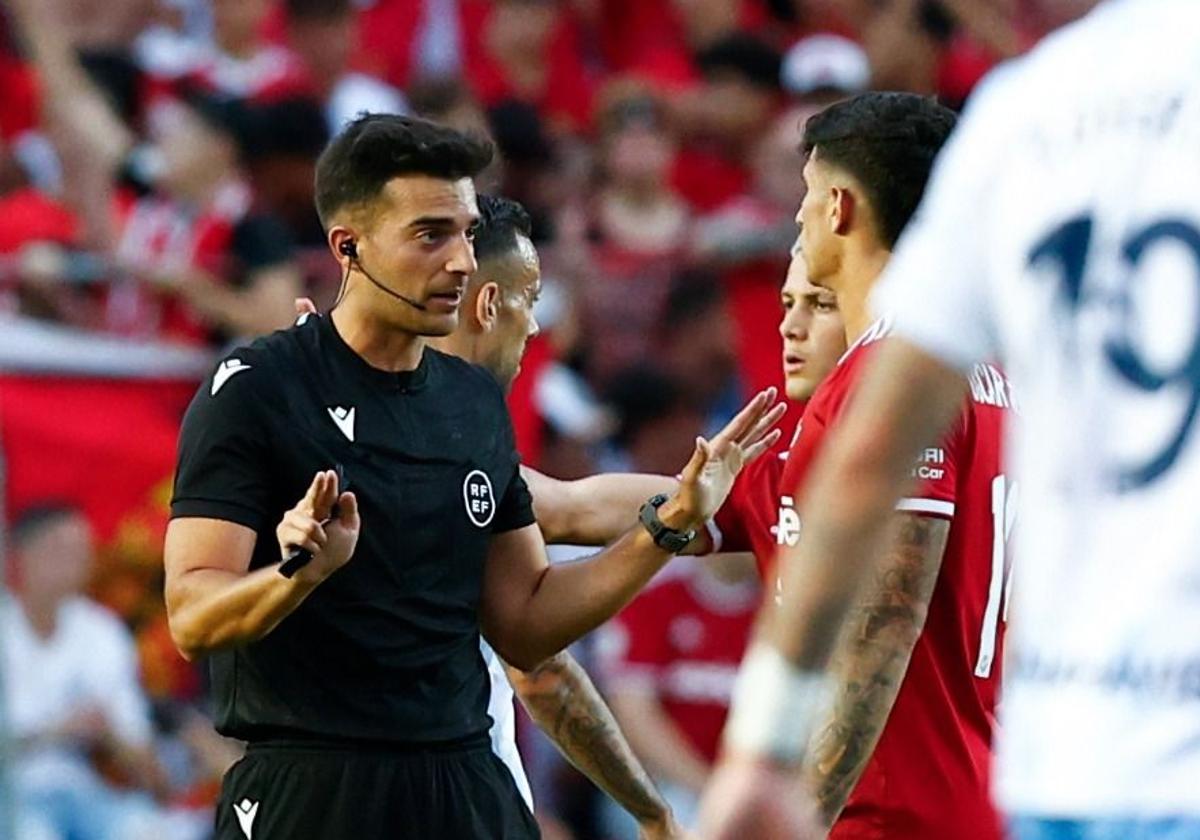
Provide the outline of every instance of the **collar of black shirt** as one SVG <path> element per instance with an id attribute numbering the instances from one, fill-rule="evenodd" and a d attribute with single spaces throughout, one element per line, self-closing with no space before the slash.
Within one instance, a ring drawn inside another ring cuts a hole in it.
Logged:
<path id="1" fill-rule="evenodd" d="M 426 386 L 429 376 L 430 358 L 433 352 L 426 346 L 418 366 L 414 370 L 393 372 L 380 369 L 371 365 L 346 343 L 338 333 L 331 317 L 319 317 L 317 328 L 320 332 L 320 343 L 322 348 L 360 377 L 374 386 L 407 393 L 417 391 Z"/>

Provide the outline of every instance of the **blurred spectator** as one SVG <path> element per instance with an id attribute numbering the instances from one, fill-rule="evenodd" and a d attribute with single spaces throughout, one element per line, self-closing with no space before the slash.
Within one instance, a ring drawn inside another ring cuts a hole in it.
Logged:
<path id="1" fill-rule="evenodd" d="M 871 68 L 869 58 L 860 46 L 852 40 L 836 34 L 822 33 L 803 38 L 792 46 L 784 56 L 781 68 L 781 81 L 787 93 L 807 104 L 827 104 L 836 98 L 853 95 L 865 91 L 871 80 Z"/>
<path id="2" fill-rule="evenodd" d="M 184 81 L 227 96 L 265 99 L 309 92 L 309 80 L 301 62 L 286 47 L 271 43 L 265 36 L 265 24 L 273 6 L 273 0 L 209 0 L 212 27 L 210 34 L 183 33 L 168 29 L 155 30 L 154 37 L 143 38 L 138 45 L 138 61 L 144 70 L 166 87 Z"/>
<path id="3" fill-rule="evenodd" d="M 670 376 L 651 366 L 644 364 L 624 370 L 616 377 L 605 393 L 606 401 L 616 410 L 619 420 L 614 442 L 616 449 L 601 469 L 605 472 L 640 472 L 671 475 L 678 469 L 678 463 L 685 463 L 694 448 L 696 436 L 704 430 L 704 417 L 702 411 L 688 400 L 683 390 Z"/>
<path id="4" fill-rule="evenodd" d="M 161 812 L 152 795 L 163 791 L 162 776 L 151 747 L 151 726 L 147 702 L 138 681 L 136 651 L 130 634 L 118 618 L 83 595 L 93 562 L 91 530 L 80 512 L 69 505 L 49 504 L 26 511 L 14 524 L 12 532 L 16 603 L 5 603 L 2 638 L 9 723 L 18 747 L 14 776 L 23 828 L 20 837 L 41 840 L 147 840 L 166 836 Z M 122 781 L 122 788 L 109 781 L 114 777 Z"/>
<path id="5" fill-rule="evenodd" d="M 362 71 L 378 77 L 399 89 L 407 90 L 417 80 L 423 78 L 453 78 L 461 76 L 464 46 L 464 0 L 366 0 L 357 4 L 362 8 L 359 23 L 358 54 L 355 65 Z"/>
<path id="6" fill-rule="evenodd" d="M 674 271 L 685 252 L 691 221 L 687 205 L 669 184 L 668 176 L 675 149 L 660 103 L 647 95 L 635 95 L 615 101 L 601 117 L 598 190 L 586 208 L 584 227 L 568 217 L 580 208 L 571 208 L 560 232 L 565 237 L 586 236 L 585 241 L 577 242 L 579 259 L 574 276 L 587 350 L 587 372 L 592 382 L 602 384 L 619 370 L 648 355 L 653 329 L 661 318 Z"/>
<path id="7" fill-rule="evenodd" d="M 255 199 L 244 165 L 255 144 L 254 111 L 242 101 L 216 97 L 188 86 L 159 107 L 152 124 L 151 145 L 142 145 L 85 76 L 58 28 L 60 10 L 53 4 L 13 0 L 45 92 L 45 117 L 73 189 L 67 195 L 84 223 L 85 242 L 112 264 L 115 277 L 99 300 L 100 308 L 90 323 L 119 332 L 193 342 L 222 341 L 234 336 L 261 334 L 291 322 L 291 301 L 300 291 L 299 275 L 291 261 L 290 237 L 274 218 L 255 211 Z M 114 179 L 121 172 L 126 178 L 120 190 Z"/>
<path id="8" fill-rule="evenodd" d="M 697 269 L 678 273 L 673 280 L 662 323 L 655 329 L 657 357 L 686 402 L 704 414 L 704 434 L 717 430 L 743 403 L 736 388 L 739 363 L 735 325 L 728 312 L 725 295 L 718 277 L 707 270 Z M 775 366 L 780 367 L 777 356 Z"/>
<path id="9" fill-rule="evenodd" d="M 592 21 L 604 58 L 614 71 L 643 78 L 671 90 L 697 81 L 691 55 L 736 30 L 755 31 L 767 20 L 767 4 L 756 0 L 698 0 L 681 4 L 672 0 L 644 0 L 634 3 L 623 0 L 599 0 L 592 4 Z"/>
<path id="10" fill-rule="evenodd" d="M 678 558 L 618 616 L 601 630 L 598 647 L 608 700 L 631 745 L 654 778 L 682 824 L 695 825 L 697 800 L 715 760 L 737 670 L 749 639 L 761 593 L 756 571 L 749 555 L 715 555 L 708 558 Z M 611 837 L 632 840 L 636 835 L 635 825 L 614 809 L 606 807 Z"/>
<path id="11" fill-rule="evenodd" d="M 467 13 L 467 60 L 466 75 L 483 105 L 490 107 L 512 99 L 535 106 L 553 133 L 586 133 L 590 126 L 596 79 L 584 60 L 585 50 L 571 4 L 538 0 L 465 0 L 464 7 Z"/>
<path id="12" fill-rule="evenodd" d="M 300 60 L 307 74 L 310 90 L 324 103 L 329 132 L 334 134 L 361 111 L 393 113 L 407 113 L 408 107 L 404 95 L 396 88 L 375 77 L 350 69 L 356 33 L 356 11 L 352 0 L 285 0 L 287 44 Z"/>
<path id="13" fill-rule="evenodd" d="M 328 268 L 325 234 L 315 211 L 314 186 L 316 161 L 330 136 L 317 101 L 306 98 L 288 98 L 256 106 L 247 106 L 245 115 L 249 123 L 240 142 L 248 178 L 262 210 L 284 223 L 292 237 L 301 245 L 319 250 Z"/>
<path id="14" fill-rule="evenodd" d="M 720 273 L 735 331 L 735 347 L 745 393 L 754 393 L 772 385 L 783 387 L 780 365 L 782 346 L 777 330 L 773 329 L 779 318 L 779 291 L 786 270 L 788 250 L 796 234 L 795 214 L 803 197 L 803 181 L 797 175 L 802 163 L 799 149 L 805 120 L 819 109 L 814 106 L 798 106 L 781 113 L 755 147 L 752 156 L 753 190 L 734 197 L 696 223 L 692 259 Z"/>
<path id="15" fill-rule="evenodd" d="M 673 115 L 685 138 L 684 150 L 677 159 L 673 179 L 674 184 L 698 211 L 711 211 L 750 187 L 749 165 L 751 150 L 769 124 L 782 100 L 780 81 L 781 56 L 774 48 L 750 33 L 739 32 L 727 36 L 707 47 L 695 57 L 703 77 L 703 84 L 671 100 Z"/>

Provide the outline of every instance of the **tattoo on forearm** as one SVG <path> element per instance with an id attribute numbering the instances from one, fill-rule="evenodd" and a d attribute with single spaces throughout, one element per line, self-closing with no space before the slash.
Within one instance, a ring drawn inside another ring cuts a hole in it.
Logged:
<path id="1" fill-rule="evenodd" d="M 564 652 L 552 658 L 534 671 L 524 674 L 520 695 L 522 702 L 537 724 L 549 735 L 566 758 L 639 821 L 661 817 L 668 808 L 645 770 L 634 755 L 611 712 L 582 668 Z"/>
<path id="2" fill-rule="evenodd" d="M 901 515 L 886 556 L 878 568 L 873 586 L 852 612 L 834 653 L 832 667 L 841 687 L 827 724 L 815 735 L 806 771 L 824 816 L 831 824 L 841 811 L 874 751 L 902 682 L 937 579 L 949 523 L 911 515 Z"/>

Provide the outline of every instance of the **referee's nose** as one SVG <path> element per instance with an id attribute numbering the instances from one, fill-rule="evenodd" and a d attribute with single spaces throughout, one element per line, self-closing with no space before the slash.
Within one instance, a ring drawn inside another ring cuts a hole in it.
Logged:
<path id="1" fill-rule="evenodd" d="M 474 252 L 473 244 L 467 232 L 464 232 L 457 237 L 444 269 L 450 273 L 470 276 L 475 273 L 478 267 Z"/>

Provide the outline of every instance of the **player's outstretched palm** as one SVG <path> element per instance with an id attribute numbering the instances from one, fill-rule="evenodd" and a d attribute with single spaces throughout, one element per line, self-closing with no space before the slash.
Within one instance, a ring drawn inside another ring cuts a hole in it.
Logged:
<path id="1" fill-rule="evenodd" d="M 356 546 L 361 525 L 355 495 L 351 492 L 339 492 L 337 472 L 331 470 L 317 472 L 306 494 L 295 507 L 286 512 L 277 529 L 277 537 L 282 554 L 286 558 L 295 547 L 304 548 L 312 554 L 312 560 L 295 575 L 298 580 L 319 583 L 349 561 Z M 336 504 L 337 516 L 332 515 Z"/>
<path id="2" fill-rule="evenodd" d="M 725 501 L 737 476 L 745 465 L 769 449 L 779 438 L 781 432 L 773 428 L 786 411 L 786 404 L 777 403 L 777 390 L 771 387 L 755 396 L 710 442 L 698 436 L 693 456 L 683 470 L 677 500 L 688 513 L 701 522 L 711 517 Z"/>

